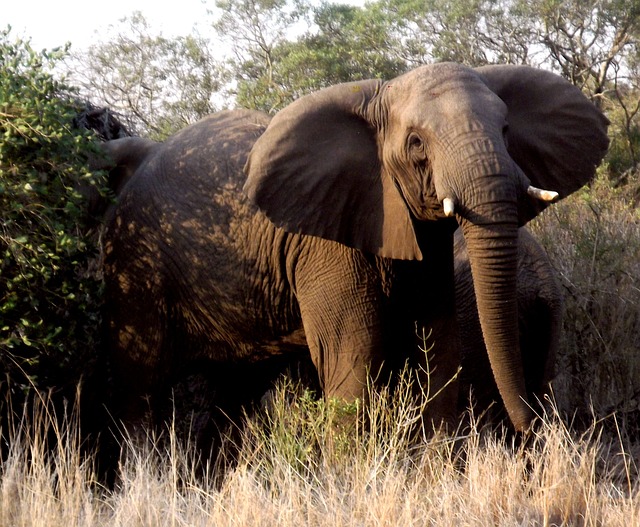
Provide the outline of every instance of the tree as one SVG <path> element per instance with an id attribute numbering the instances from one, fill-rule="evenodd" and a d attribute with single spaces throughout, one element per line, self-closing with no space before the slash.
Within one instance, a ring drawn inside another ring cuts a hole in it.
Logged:
<path id="1" fill-rule="evenodd" d="M 81 87 L 81 92 L 86 98 L 128 117 L 128 126 L 138 134 L 157 139 L 162 139 L 214 111 L 224 102 L 216 98 L 224 82 L 224 71 L 212 55 L 208 41 L 197 35 L 169 39 L 160 35 L 152 36 L 147 22 L 140 13 L 135 13 L 132 17 L 123 19 L 125 27 L 119 30 L 105 42 L 92 45 L 87 52 L 75 55 L 73 63 L 69 66 L 72 71 L 71 80 Z"/>
<path id="2" fill-rule="evenodd" d="M 234 58 L 229 65 L 237 82 L 235 92 L 237 105 L 273 113 L 303 94 L 336 83 L 375 77 L 392 78 L 405 70 L 405 62 L 392 53 L 397 44 L 392 39 L 381 13 L 373 7 L 366 9 L 348 5 L 325 3 L 316 6 L 309 2 L 300 1 L 291 6 L 284 0 L 248 0 L 233 2 L 224 0 L 217 3 L 224 12 L 215 27 L 220 34 L 233 34 L 232 46 Z M 304 19 L 309 29 L 301 32 L 296 24 Z"/>
<path id="3" fill-rule="evenodd" d="M 547 52 L 546 63 L 588 94 L 596 99 L 606 91 L 614 79 L 625 67 L 628 52 L 637 45 L 637 40 L 640 29 L 640 2 L 636 0 L 573 0 L 569 1 L 553 0 L 520 0 L 523 11 L 527 12 L 532 22 L 532 40 L 544 47 Z"/>
<path id="4" fill-rule="evenodd" d="M 302 4 L 291 5 L 285 0 L 219 0 L 215 3 L 222 13 L 214 28 L 221 40 L 230 46 L 232 56 L 227 63 L 236 84 L 234 91 L 237 105 L 272 112 L 289 102 L 290 97 L 283 88 L 282 83 L 278 82 L 275 70 L 281 62 L 281 52 L 301 15 Z"/>
<path id="5" fill-rule="evenodd" d="M 290 86 L 293 99 L 305 93 L 338 83 L 371 78 L 390 79 L 406 71 L 408 65 L 391 50 L 398 49 L 398 43 L 388 28 L 381 12 L 373 7 L 365 9 L 349 5 L 324 3 L 311 9 L 312 28 L 295 41 L 282 47 L 282 63 L 277 68 L 284 85 Z"/>
<path id="6" fill-rule="evenodd" d="M 628 182 L 630 176 L 638 177 L 638 162 L 640 158 L 640 78 L 638 66 L 640 27 L 640 0 L 572 0 L 568 2 L 556 0 L 535 0 L 529 7 L 538 17 L 536 39 L 547 51 L 550 66 L 579 87 L 598 105 L 606 111 L 612 122 L 610 133 L 612 141 L 608 158 L 609 175 L 616 184 Z"/>
<path id="7" fill-rule="evenodd" d="M 51 71 L 64 57 L 66 48 L 35 53 L 28 42 L 10 40 L 9 30 L 0 33 L 0 212 L 3 219 L 0 230 L 0 365 L 20 387 L 59 385 L 60 379 L 76 378 L 96 352 L 101 282 L 89 269 L 98 252 L 96 240 L 84 228 L 83 196 L 78 191 L 79 183 L 93 178 L 87 168 L 87 157 L 94 149 L 94 138 L 88 131 L 73 126 L 78 109 L 74 91 L 53 77 Z"/>
<path id="8" fill-rule="evenodd" d="M 473 66 L 489 63 L 522 63 L 554 69 L 590 95 L 601 94 L 624 64 L 629 51 L 636 46 L 640 22 L 640 2 L 636 0 L 440 0 L 380 0 L 380 4 L 387 15 L 390 27 L 395 28 L 404 46 L 408 49 L 407 61 L 422 63 L 437 60 L 453 60 Z"/>
<path id="9" fill-rule="evenodd" d="M 407 63 L 414 66 L 439 60 L 455 61 L 472 66 L 498 62 L 517 63 L 526 63 L 530 60 L 531 47 L 529 24 L 525 14 L 517 2 L 506 0 L 380 0 L 377 5 L 387 18 L 387 25 L 396 35 L 404 52 L 402 56 Z"/>
<path id="10" fill-rule="evenodd" d="M 526 64 L 555 71 L 576 85 L 612 118 L 612 141 L 609 166 L 613 179 L 627 180 L 629 167 L 633 173 L 640 157 L 640 78 L 637 65 L 640 31 L 640 1 L 636 0 L 392 0 L 381 0 L 378 4 L 386 14 L 388 25 L 407 51 L 405 55 L 407 62 L 415 65 L 436 60 L 452 60 L 474 66 L 490 63 L 511 63 Z"/>

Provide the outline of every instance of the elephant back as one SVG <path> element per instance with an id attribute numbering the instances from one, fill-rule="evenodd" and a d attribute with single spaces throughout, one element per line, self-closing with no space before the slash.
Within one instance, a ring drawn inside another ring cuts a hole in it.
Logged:
<path id="1" fill-rule="evenodd" d="M 249 151 L 268 123 L 269 117 L 258 112 L 238 110 L 214 114 L 184 129 L 165 141 L 142 163 L 123 191 L 105 235 L 105 275 L 115 295 L 126 296 L 131 287 L 144 288 L 144 295 L 155 300 L 167 323 L 175 329 L 169 333 L 174 341 L 195 343 L 190 348 L 206 355 L 222 356 L 233 352 L 242 357 L 244 342 L 249 351 L 262 330 L 259 308 L 247 310 L 247 301 L 257 295 L 254 290 L 261 281 L 255 262 L 263 257 L 261 246 L 278 236 L 284 237 L 249 201 L 243 191 L 245 176 L 243 169 Z M 293 302 L 288 296 L 281 304 L 288 306 Z M 128 286 L 124 281 L 137 282 L 143 282 Z M 218 317 L 215 313 L 225 313 L 225 317 Z"/>
<path id="2" fill-rule="evenodd" d="M 258 210 L 248 202 L 242 189 L 245 179 L 243 169 L 248 152 L 255 141 L 264 131 L 270 118 L 260 112 L 244 110 L 231 110 L 210 115 L 170 137 L 141 162 L 134 175 L 121 194 L 116 215 L 126 222 L 139 225 L 138 233 L 145 228 L 156 237 L 163 232 L 165 240 L 177 241 L 177 236 L 193 241 L 211 242 L 206 235 L 215 226 L 216 230 L 227 229 L 232 225 L 255 215 Z M 179 226 L 183 234 L 175 232 Z"/>
<path id="3" fill-rule="evenodd" d="M 251 146 L 263 134 L 271 118 L 261 112 L 246 110 L 229 110 L 213 114 L 182 130 L 166 140 L 162 149 L 150 161 L 153 169 L 145 171 L 152 173 L 158 180 L 158 185 L 163 183 L 179 185 L 178 194 L 187 190 L 198 191 L 223 187 L 242 188 L 245 179 L 243 169 Z"/>

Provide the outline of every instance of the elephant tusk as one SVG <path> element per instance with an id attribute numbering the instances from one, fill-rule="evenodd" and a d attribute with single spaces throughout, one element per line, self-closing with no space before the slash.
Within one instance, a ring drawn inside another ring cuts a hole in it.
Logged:
<path id="1" fill-rule="evenodd" d="M 543 201 L 552 202 L 557 199 L 559 195 L 558 192 L 545 190 L 537 188 L 533 186 L 528 186 L 527 193 L 531 196 L 535 198 Z"/>
<path id="2" fill-rule="evenodd" d="M 443 201 L 443 207 L 445 216 L 449 217 L 453 215 L 454 213 L 454 203 L 453 199 L 449 198 L 445 198 Z"/>

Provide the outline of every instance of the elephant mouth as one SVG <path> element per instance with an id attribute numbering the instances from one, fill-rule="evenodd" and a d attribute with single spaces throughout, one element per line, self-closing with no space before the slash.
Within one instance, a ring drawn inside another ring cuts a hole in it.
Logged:
<path id="1" fill-rule="evenodd" d="M 438 221 L 446 219 L 450 217 L 446 212 L 444 208 L 441 204 L 434 204 L 434 205 L 422 207 L 418 210 L 411 209 L 411 213 L 414 220 L 419 222 L 428 221 Z"/>
<path id="2" fill-rule="evenodd" d="M 414 221 L 434 221 L 441 220 L 447 217 L 443 205 L 439 201 L 435 189 L 431 186 L 419 200 L 412 199 L 410 194 L 405 192 L 402 186 L 396 182 L 396 186 L 400 193 Z"/>

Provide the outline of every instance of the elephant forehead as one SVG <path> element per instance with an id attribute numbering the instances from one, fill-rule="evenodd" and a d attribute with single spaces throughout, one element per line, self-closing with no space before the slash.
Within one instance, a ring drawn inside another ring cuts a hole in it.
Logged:
<path id="1" fill-rule="evenodd" d="M 483 85 L 481 78 L 471 69 L 465 66 L 455 63 L 439 63 L 421 66 L 406 73 L 390 83 L 393 87 L 415 91 L 431 91 L 435 95 L 448 92 L 452 90 L 469 89 Z"/>
<path id="2" fill-rule="evenodd" d="M 484 116 L 488 113 L 506 114 L 506 106 L 487 86 L 477 74 L 468 68 L 454 64 L 439 64 L 418 68 L 388 84 L 386 95 L 389 101 L 391 112 L 401 119 L 406 125 L 419 124 L 411 122 L 418 120 L 423 121 L 427 116 L 431 119 L 441 117 L 448 120 L 460 116 L 466 119 L 476 114 Z"/>

